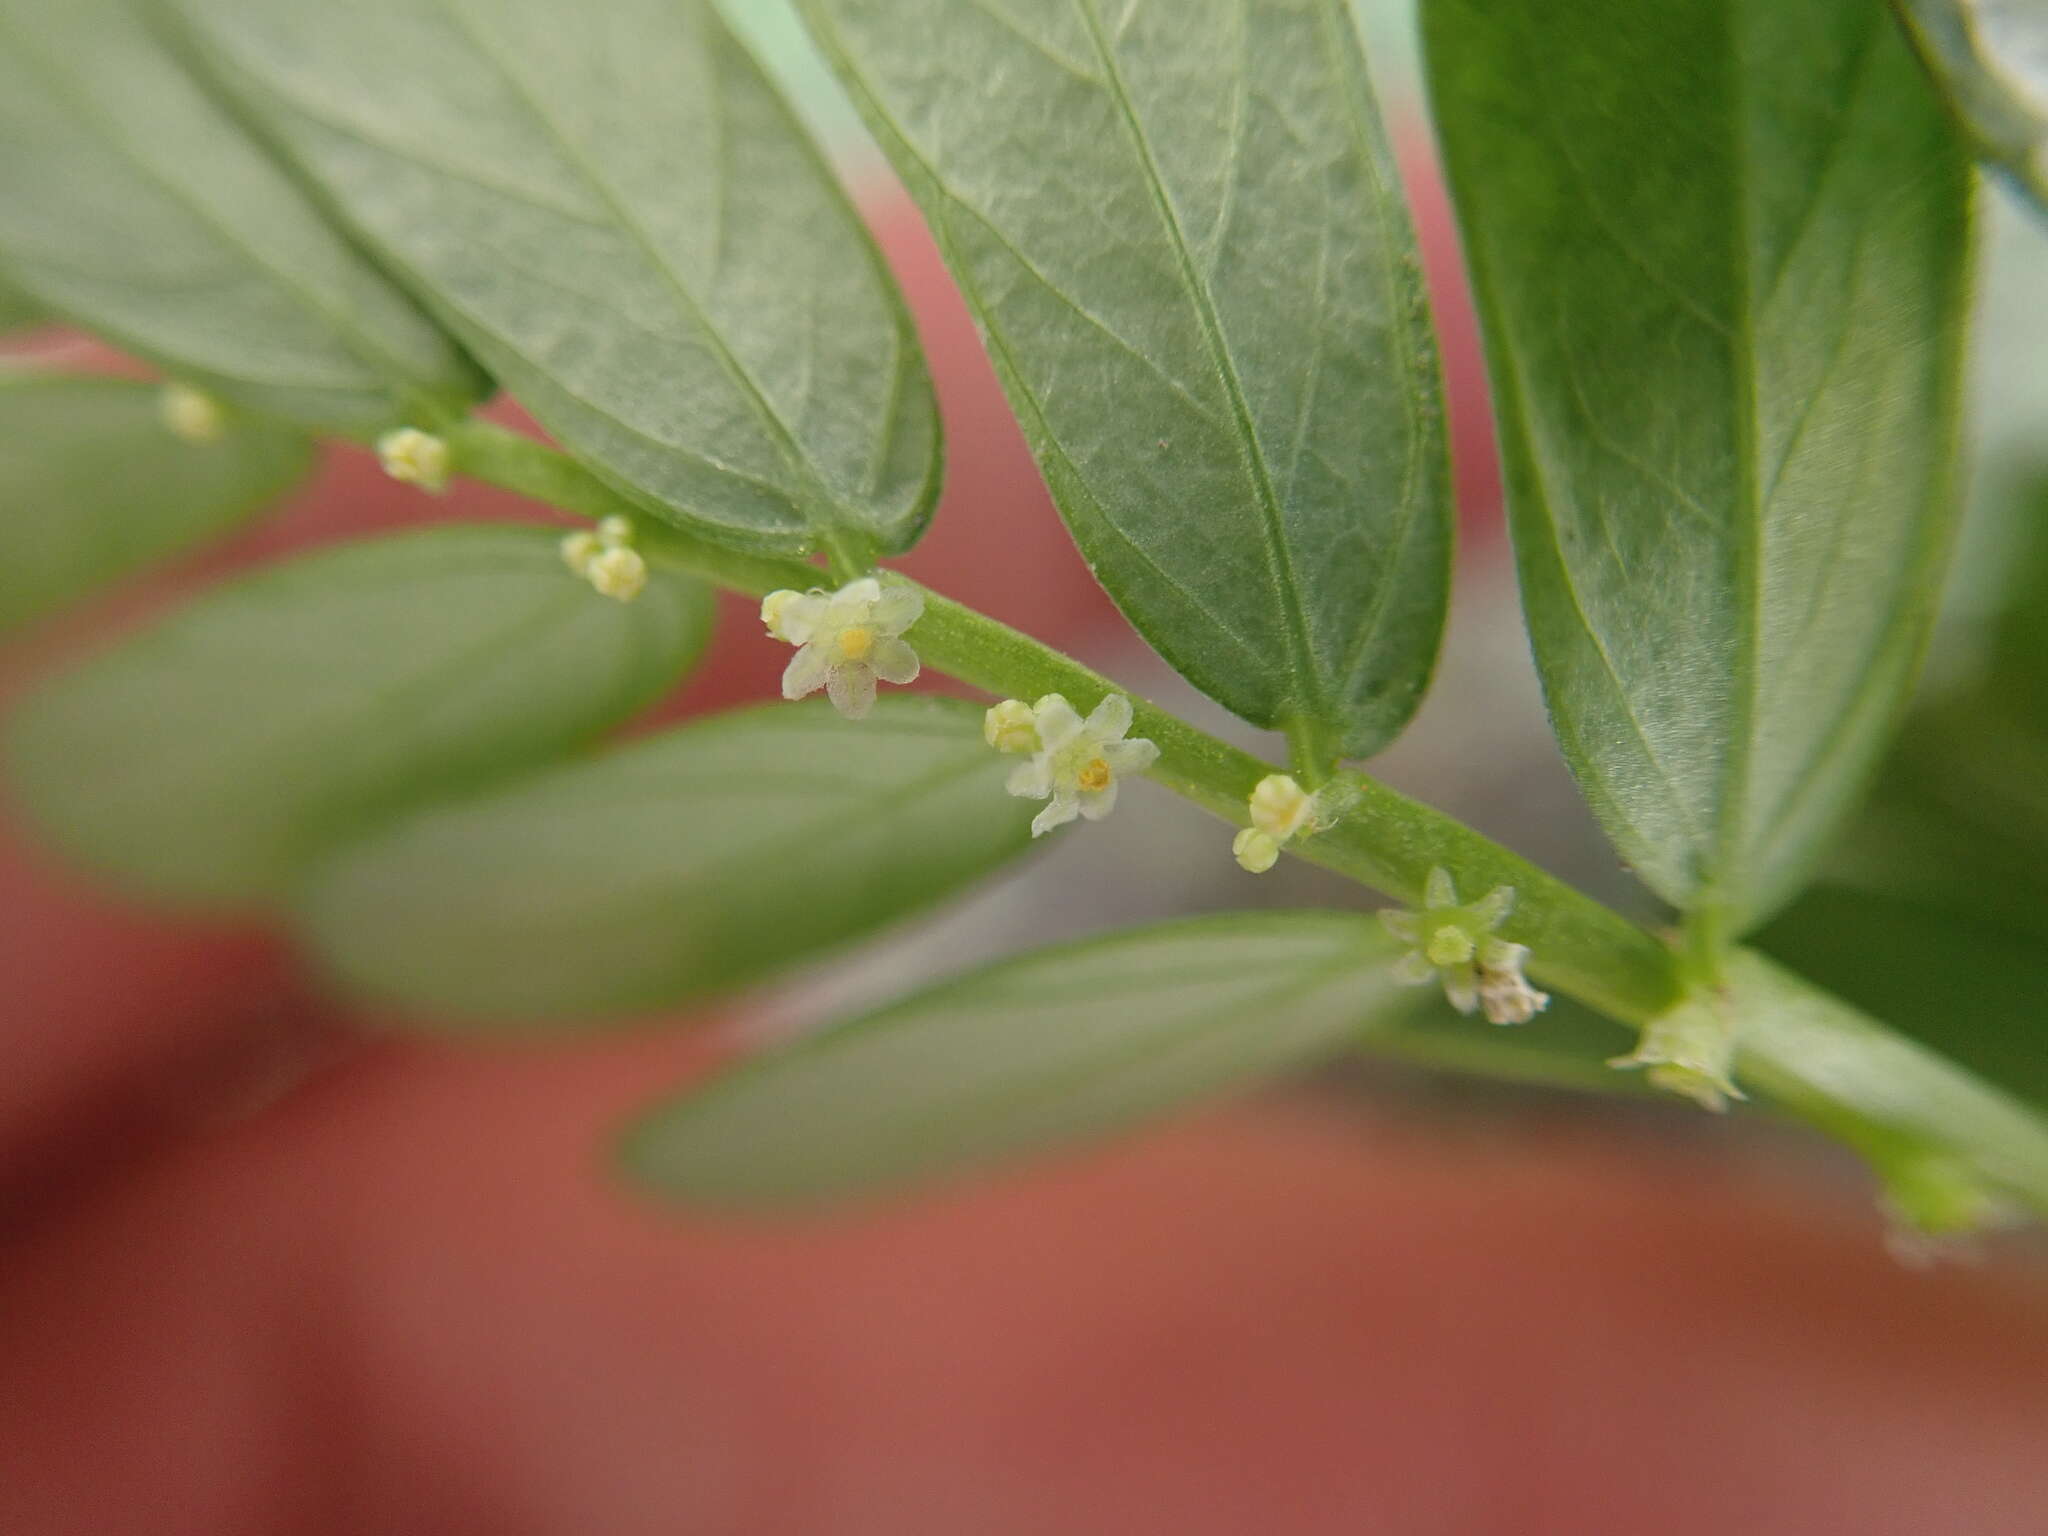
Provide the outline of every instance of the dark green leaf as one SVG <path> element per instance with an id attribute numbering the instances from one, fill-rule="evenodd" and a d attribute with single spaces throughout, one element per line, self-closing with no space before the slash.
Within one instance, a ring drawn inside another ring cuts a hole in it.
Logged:
<path id="1" fill-rule="evenodd" d="M 2048 7 L 2039 0 L 1895 0 L 1930 68 L 1946 89 L 1957 111 L 1987 158 L 1997 163 L 2048 213 Z"/>
<path id="2" fill-rule="evenodd" d="M 678 517 L 748 542 L 796 548 L 839 533 L 901 551 L 920 533 L 937 493 L 939 436 L 929 381 L 913 330 L 876 251 L 829 171 L 749 56 L 703 0 L 620 0 L 576 10 L 536 0 L 179 0 L 233 86 L 342 208 L 559 440 L 602 473 Z"/>
<path id="3" fill-rule="evenodd" d="M 1031 808 L 1003 793 L 1009 762 L 985 746 L 976 709 L 950 700 L 895 696 L 858 724 L 841 720 L 823 703 L 757 709 L 690 726 L 467 803 L 427 811 L 347 852 L 313 884 L 303 910 L 312 941 L 334 971 L 357 987 L 447 1016 L 499 1023 L 645 1013 L 743 984 L 924 907 L 1027 847 Z"/>
<path id="4" fill-rule="evenodd" d="M 636 711 L 671 685 L 704 643 L 712 608 L 698 584 L 659 572 L 629 605 L 603 598 L 565 567 L 546 529 L 460 525 L 357 543 L 292 561 L 228 585 L 44 686 L 12 720 L 10 765 L 16 797 L 38 825 L 69 852 L 130 886 L 168 899 L 238 903 L 280 893 L 311 859 L 382 816 L 547 762 Z"/>
<path id="5" fill-rule="evenodd" d="M 1437 365 L 1413 240 L 1344 0 L 1193 0 L 1170 7 L 1130 0 L 807 0 L 802 8 L 927 217 L 986 332 L 994 359 L 1069 526 L 1100 578 L 1143 634 L 1199 687 L 1254 724 L 1293 728 L 1317 747 L 1362 756 L 1385 744 L 1412 714 L 1429 677 L 1443 620 L 1451 533 Z"/>
<path id="6" fill-rule="evenodd" d="M 1321 912 L 1206 917 L 1040 951 L 935 987 L 849 1024 L 765 1054 L 643 1122 L 632 1133 L 626 1157 L 634 1178 L 664 1196 L 716 1206 L 796 1206 L 853 1196 L 1108 1131 L 1342 1051 L 1414 997 L 1391 981 L 1392 942 L 1369 916 Z"/>
<path id="7" fill-rule="evenodd" d="M 311 462 L 309 443 L 299 434 L 238 420 L 228 422 L 219 441 L 197 446 L 177 438 L 163 425 L 160 390 L 152 386 L 104 378 L 0 372 L 0 571 L 0 633 L 13 628 L 111 580 L 225 530 L 259 511 L 304 475 Z"/>
<path id="8" fill-rule="evenodd" d="M 1888 14 L 1866 0 L 1591 0 L 1562 9 L 1533 0 L 1429 0 L 1425 12 L 1435 103 L 1485 321 L 1528 619 L 1559 740 L 1610 835 L 1659 895 L 1739 929 L 1791 893 L 1894 723 L 1927 632 L 1956 502 L 1952 466 L 1967 283 L 1970 175 L 1953 130 Z"/>
<path id="9" fill-rule="evenodd" d="M 392 422 L 412 399 L 458 407 L 475 396 L 477 381 L 452 344 L 340 236 L 236 122 L 198 87 L 144 19 L 145 0 L 0 0 L 0 273 L 50 309 L 236 402 L 324 427 L 367 429 Z"/>

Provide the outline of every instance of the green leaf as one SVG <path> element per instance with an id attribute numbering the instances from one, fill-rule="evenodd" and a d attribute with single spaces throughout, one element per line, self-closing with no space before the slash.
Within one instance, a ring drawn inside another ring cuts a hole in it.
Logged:
<path id="1" fill-rule="evenodd" d="M 114 379 L 0 371 L 0 571 L 0 634 L 19 626 L 113 579 L 225 531 L 267 506 L 308 472 L 311 445 L 299 434 L 241 420 L 227 421 L 221 440 L 196 446 L 173 435 L 164 425 L 158 388 Z"/>
<path id="2" fill-rule="evenodd" d="M 758 68 L 704 0 L 618 0 L 575 13 L 544 0 L 179 0 L 234 87 L 357 226 L 565 446 L 605 476 L 685 522 L 748 543 L 796 550 L 835 536 L 900 552 L 921 533 L 938 491 L 940 438 L 930 384 L 912 325 L 875 248 L 823 161 Z"/>
<path id="3" fill-rule="evenodd" d="M 364 431 L 393 421 L 412 400 L 457 409 L 476 396 L 479 381 L 451 343 L 336 232 L 231 116 L 203 92 L 143 18 L 147 0 L 0 0 L 0 274 L 53 311 L 236 402 L 322 427 Z"/>
<path id="4" fill-rule="evenodd" d="M 1428 0 L 1425 17 L 1434 99 L 1485 324 L 1527 617 L 1558 737 L 1609 836 L 1659 895 L 1734 931 L 1790 894 L 1857 789 L 1895 720 L 1927 634 L 1956 505 L 1953 466 L 1970 237 L 1968 162 L 1890 17 L 1866 0 L 1591 0 L 1563 9 L 1530 0 Z"/>
<path id="5" fill-rule="evenodd" d="M 425 811 L 340 856 L 314 883 L 301 910 L 314 947 L 333 971 L 355 987 L 451 1018 L 499 1024 L 650 1013 L 740 985 L 919 910 L 1025 849 L 1032 807 L 1003 793 L 1009 763 L 983 743 L 978 710 L 955 701 L 905 696 L 883 699 L 861 723 L 842 721 L 823 702 L 749 710 L 687 727 L 466 803 Z"/>
<path id="6" fill-rule="evenodd" d="M 1345 0 L 1195 0 L 1167 7 L 1126 0 L 806 0 L 801 8 L 927 217 L 976 314 L 1062 514 L 1096 573 L 1145 637 L 1197 686 L 1254 724 L 1291 730 L 1316 755 L 1365 755 L 1386 744 L 1414 712 L 1434 662 L 1447 594 L 1451 528 L 1437 363 L 1413 241 Z"/>
<path id="7" fill-rule="evenodd" d="M 0 337 L 41 324 L 45 317 L 40 306 L 17 288 L 0 280 Z"/>
<path id="8" fill-rule="evenodd" d="M 15 715 L 8 745 L 15 798 L 44 832 L 76 857 L 139 891 L 179 901 L 229 905 L 281 894 L 314 856 L 408 806 L 471 789 L 562 755 L 662 694 L 695 657 L 708 634 L 712 601 L 697 583 L 657 571 L 631 604 L 604 599 L 566 568 L 547 529 L 458 525 L 361 542 L 307 556 L 229 584 L 43 687 Z"/>
<path id="9" fill-rule="evenodd" d="M 1982 154 L 2002 168 L 2044 211 L 2048 211 L 2048 8 L 2038 0 L 1895 0 L 1928 66 L 1946 90 L 1957 113 L 1978 144 Z"/>
<path id="10" fill-rule="evenodd" d="M 762 1055 L 639 1124 L 631 1134 L 625 1158 L 635 1180 L 669 1198 L 726 1207 L 814 1205 L 992 1162 L 1059 1142 L 1095 1136 L 1341 1052 L 1413 998 L 1391 980 L 1392 942 L 1368 915 L 1307 911 L 1198 918 L 1039 951 L 934 987 L 853 1022 Z"/>

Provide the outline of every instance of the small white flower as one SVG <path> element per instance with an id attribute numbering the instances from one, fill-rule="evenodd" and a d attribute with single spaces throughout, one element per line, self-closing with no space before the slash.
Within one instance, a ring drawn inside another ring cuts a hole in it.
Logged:
<path id="1" fill-rule="evenodd" d="M 387 475 L 400 482 L 414 485 L 431 494 L 439 494 L 447 488 L 451 464 L 449 447 L 443 439 L 415 428 L 406 427 L 383 434 L 375 444 L 380 464 Z"/>
<path id="2" fill-rule="evenodd" d="M 225 433 L 225 416 L 221 406 L 212 396 L 190 385 L 173 381 L 163 387 L 159 402 L 160 416 L 167 429 L 184 441 L 198 446 L 218 442 Z"/>
<path id="3" fill-rule="evenodd" d="M 1460 905 L 1451 875 L 1438 867 L 1427 876 L 1422 910 L 1383 910 L 1379 917 L 1389 932 L 1412 947 L 1395 962 L 1394 975 L 1401 983 L 1418 985 L 1441 979 L 1448 1000 L 1463 1014 L 1480 1008 L 1494 1024 L 1523 1024 L 1548 1005 L 1548 995 L 1531 987 L 1522 973 L 1529 949 L 1498 937 L 1495 931 L 1513 911 L 1514 888 L 1500 885 L 1475 902 Z"/>
<path id="4" fill-rule="evenodd" d="M 923 613 L 924 598 L 915 587 L 893 584 L 885 588 L 875 577 L 862 577 L 829 594 L 817 589 L 806 593 L 784 590 L 769 593 L 762 603 L 761 617 L 770 635 L 798 647 L 782 678 L 782 696 L 795 701 L 825 687 L 835 708 L 847 719 L 862 719 L 873 706 L 877 680 L 903 685 L 917 678 L 921 666 L 913 648 L 901 637 Z"/>
<path id="5" fill-rule="evenodd" d="M 1703 1107 L 1716 1113 L 1725 1111 L 1729 1100 L 1745 1098 L 1731 1077 L 1736 1047 L 1735 1023 L 1717 997 L 1690 999 L 1645 1024 L 1636 1050 L 1607 1063 L 1620 1070 L 1647 1068 L 1647 1080 L 1654 1086 L 1692 1098 Z"/>
<path id="6" fill-rule="evenodd" d="M 1133 718 L 1131 702 L 1123 695 L 1109 694 L 1084 721 L 1062 695 L 1050 694 L 1029 709 L 1037 743 L 1029 761 L 1016 765 L 1007 782 L 1008 793 L 1022 798 L 1049 799 L 1049 804 L 1031 822 L 1034 838 L 1079 817 L 1094 821 L 1108 816 L 1116 803 L 1120 776 L 1146 771 L 1159 757 L 1157 745 L 1146 739 L 1125 739 Z M 1012 722 L 1019 718 L 1007 707 L 1021 701 L 1008 701 L 999 707 Z"/>

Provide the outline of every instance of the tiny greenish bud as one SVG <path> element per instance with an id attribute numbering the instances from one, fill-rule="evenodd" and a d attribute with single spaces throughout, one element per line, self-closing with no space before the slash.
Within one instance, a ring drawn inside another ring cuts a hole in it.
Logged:
<path id="1" fill-rule="evenodd" d="M 575 575 L 588 578 L 590 562 L 605 548 L 596 534 L 586 530 L 571 533 L 563 537 L 557 546 L 565 564 Z"/>
<path id="2" fill-rule="evenodd" d="M 1261 779 L 1248 797 L 1248 810 L 1252 826 L 1281 844 L 1305 829 L 1313 826 L 1316 797 L 1307 791 L 1289 774 L 1270 774 Z"/>
<path id="3" fill-rule="evenodd" d="M 451 467 L 451 456 L 447 443 L 439 437 L 412 427 L 407 427 L 385 433 L 377 440 L 376 450 L 382 469 L 394 480 L 415 486 L 437 496 L 447 488 Z"/>
<path id="4" fill-rule="evenodd" d="M 605 548 L 621 548 L 630 546 L 634 540 L 634 528 L 630 519 L 620 515 L 611 515 L 600 520 L 596 527 L 596 537 Z"/>
<path id="5" fill-rule="evenodd" d="M 1731 1077 L 1736 1049 L 1736 1025 L 1717 995 L 1690 998 L 1644 1026 L 1637 1048 L 1628 1055 L 1610 1059 L 1609 1065 L 1621 1070 L 1646 1069 L 1647 1080 L 1655 1087 L 1686 1096 L 1713 1112 L 1725 1112 L 1729 1100 L 1746 1098 Z"/>
<path id="6" fill-rule="evenodd" d="M 648 573 L 645 562 L 638 552 L 627 548 L 602 549 L 589 560 L 586 569 L 587 579 L 598 593 L 622 602 L 631 601 L 645 588 Z"/>
<path id="7" fill-rule="evenodd" d="M 1990 1232 L 2018 1224 L 2022 1218 L 2016 1204 L 1995 1189 L 1967 1162 L 1941 1149 L 1917 1144 L 1872 1157 L 1884 1189 L 1879 1203 L 1888 1220 L 1887 1247 L 1900 1262 L 1920 1269 L 1942 1261 L 1972 1261 L 1980 1256 L 1977 1239 Z"/>
<path id="8" fill-rule="evenodd" d="M 986 711 L 984 718 L 984 738 L 989 745 L 999 751 L 1012 754 L 1035 753 L 1040 747 L 1033 708 L 1020 700 L 1006 699 Z"/>
<path id="9" fill-rule="evenodd" d="M 1273 868 L 1277 862 L 1281 851 L 1279 842 L 1270 834 L 1255 827 L 1247 827 L 1239 831 L 1233 840 L 1232 851 L 1237 863 L 1248 872 L 1262 874 Z"/>
<path id="10" fill-rule="evenodd" d="M 211 395 L 185 383 L 173 382 L 164 386 L 159 399 L 160 418 L 168 430 L 183 441 L 196 445 L 217 443 L 225 434 L 226 420 L 223 408 Z"/>
<path id="11" fill-rule="evenodd" d="M 1477 949 L 1476 939 L 1462 926 L 1448 923 L 1433 930 L 1424 952 L 1431 965 L 1440 968 L 1462 965 L 1473 959 Z"/>

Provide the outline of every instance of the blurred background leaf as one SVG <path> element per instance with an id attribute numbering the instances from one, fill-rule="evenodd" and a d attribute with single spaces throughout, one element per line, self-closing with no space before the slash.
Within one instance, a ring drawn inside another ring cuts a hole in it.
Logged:
<path id="1" fill-rule="evenodd" d="M 312 446 L 302 434 L 237 418 L 224 419 L 220 440 L 193 444 L 174 435 L 164 424 L 161 390 L 148 385 L 104 378 L 0 370 L 0 570 L 0 634 L 121 576 L 218 534 L 261 511 L 309 471 Z"/>
<path id="2" fill-rule="evenodd" d="M 823 700 L 723 715 L 468 801 L 427 810 L 343 853 L 313 881 L 301 910 L 311 943 L 333 974 L 362 991 L 446 1018 L 495 1026 L 649 1013 L 759 980 L 926 907 L 1024 851 L 1033 807 L 1002 793 L 1011 764 L 982 741 L 979 708 L 948 699 L 890 696 L 858 725 L 841 720 Z"/>
<path id="3" fill-rule="evenodd" d="M 1931 71 L 1943 86 L 1984 155 L 2011 177 L 2013 183 L 2048 215 L 2048 7 L 2039 0 L 1895 0 Z"/>
<path id="4" fill-rule="evenodd" d="M 0 274 L 52 311 L 237 403 L 327 429 L 362 431 L 389 424 L 411 404 L 458 410 L 478 395 L 481 383 L 453 344 L 336 232 L 240 124 L 202 90 L 147 20 L 150 0 L 0 0 Z"/>
<path id="5" fill-rule="evenodd" d="M 870 1193 L 1108 1132 L 1339 1053 L 1414 1001 L 1388 974 L 1395 947 L 1377 923 L 1359 914 L 1305 912 L 1214 916 L 1113 934 L 1000 962 L 748 1062 L 633 1128 L 624 1157 L 634 1179 L 663 1196 L 715 1207 L 801 1207 Z"/>
<path id="6" fill-rule="evenodd" d="M 487 783 L 563 755 L 668 691 L 697 656 L 711 621 L 710 593 L 690 580 L 658 572 L 631 604 L 604 599 L 564 566 L 549 530 L 468 524 L 362 541 L 292 560 L 212 589 L 183 609 L 39 686 L 9 719 L 7 765 L 16 799 L 34 826 L 72 856 L 127 887 L 169 901 L 235 905 L 281 895 L 314 856 L 399 810 Z"/>

